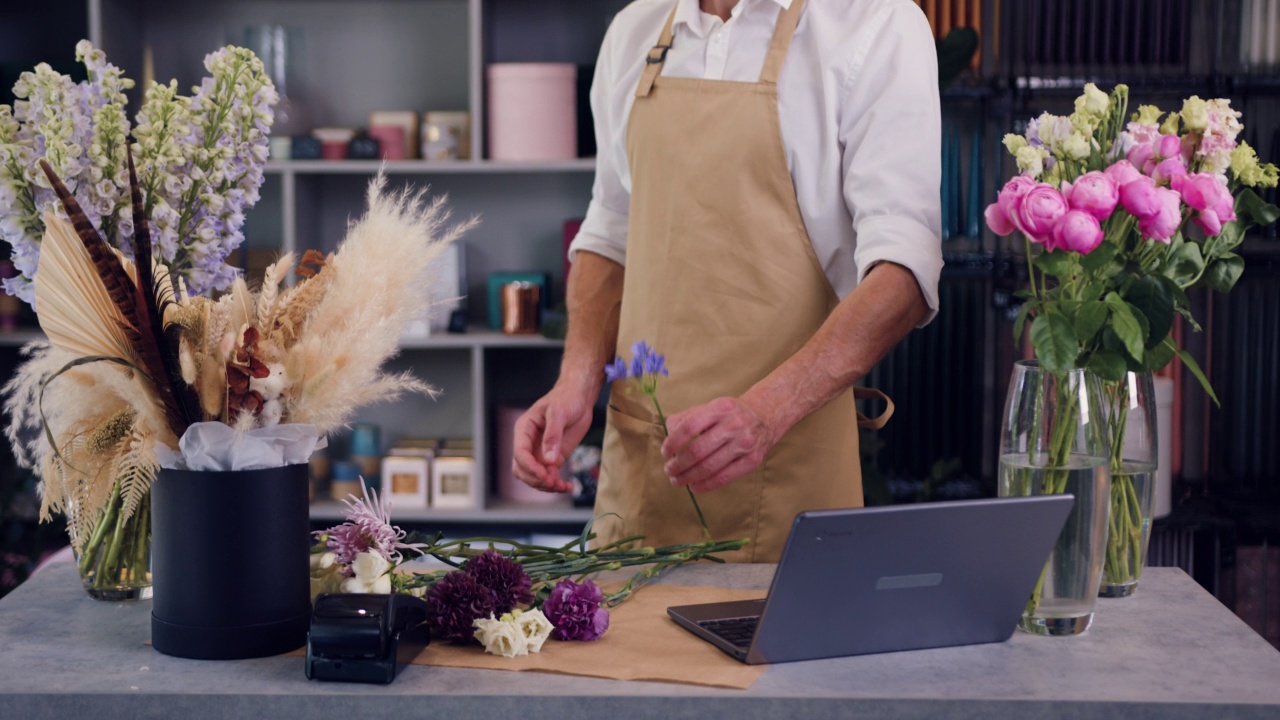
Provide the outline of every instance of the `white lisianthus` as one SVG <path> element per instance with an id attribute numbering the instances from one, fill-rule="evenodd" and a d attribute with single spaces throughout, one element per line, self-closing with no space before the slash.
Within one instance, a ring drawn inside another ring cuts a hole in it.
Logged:
<path id="1" fill-rule="evenodd" d="M 1059 146 L 1060 151 L 1073 160 L 1084 160 L 1090 155 L 1090 145 L 1089 138 L 1085 135 L 1077 132 L 1072 134 L 1061 142 Z"/>
<path id="2" fill-rule="evenodd" d="M 389 572 L 392 566 L 390 562 L 380 554 L 371 552 L 362 552 L 357 554 L 350 567 L 355 575 L 344 580 L 341 586 L 342 592 L 351 593 L 368 593 L 389 594 L 391 590 L 391 580 Z"/>
<path id="3" fill-rule="evenodd" d="M 1098 88 L 1094 83 L 1087 83 L 1084 88 L 1084 92 L 1075 101 L 1075 110 L 1099 118 L 1105 116 L 1109 107 L 1109 96 Z"/>
<path id="4" fill-rule="evenodd" d="M 529 653 L 529 647 L 525 634 L 516 622 L 499 620 L 490 615 L 489 618 L 476 619 L 472 624 L 475 628 L 474 637 L 483 645 L 486 652 L 510 658 Z"/>
<path id="5" fill-rule="evenodd" d="M 539 652 L 542 646 L 555 628 L 539 608 L 526 611 L 515 610 L 513 622 L 518 626 L 526 640 L 529 652 Z"/>
<path id="6" fill-rule="evenodd" d="M 1137 112 L 1130 120 L 1143 125 L 1154 126 L 1158 124 L 1162 112 L 1158 106 L 1150 105 L 1140 105 Z"/>
<path id="7" fill-rule="evenodd" d="M 1017 165 L 1022 172 L 1037 178 L 1044 173 L 1044 160 L 1049 157 L 1049 152 L 1044 148 L 1027 145 L 1017 150 L 1015 154 Z"/>
<path id="8" fill-rule="evenodd" d="M 1203 130 L 1208 127 L 1209 117 L 1209 106 L 1205 100 L 1193 95 L 1185 101 L 1181 112 L 1181 116 L 1186 129 L 1193 131 L 1198 130 Z"/>
<path id="9" fill-rule="evenodd" d="M 1006 133 L 1003 138 L 1003 143 L 1007 150 L 1012 155 L 1016 155 L 1018 151 L 1028 145 L 1027 139 L 1024 136 L 1012 133 Z"/>
<path id="10" fill-rule="evenodd" d="M 312 600 L 321 593 L 333 593 L 340 592 L 342 583 L 345 578 L 341 575 L 342 568 L 336 561 L 336 554 L 332 552 L 310 554 L 310 583 Z"/>

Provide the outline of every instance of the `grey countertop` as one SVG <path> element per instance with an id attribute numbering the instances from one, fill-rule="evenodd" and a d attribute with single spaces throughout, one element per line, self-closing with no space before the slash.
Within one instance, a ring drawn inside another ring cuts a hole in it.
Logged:
<path id="1" fill-rule="evenodd" d="M 1147 568 L 1138 594 L 1128 599 L 1099 599 L 1094 624 L 1086 634 L 1071 638 L 1046 638 L 1017 633 L 1006 643 L 782 664 L 769 667 L 749 691 L 657 683 L 612 681 L 542 673 L 408 667 L 391 686 L 308 682 L 298 656 L 226 662 L 184 660 L 161 655 L 142 643 L 149 637 L 150 602 L 119 604 L 94 602 L 81 591 L 73 564 L 52 565 L 0 602 L 0 718 L 256 718 L 428 718 L 518 720 L 543 717 L 565 720 L 608 718 L 873 718 L 1077 718 L 1122 717 L 1128 720 L 1194 718 L 1280 718 L 1280 654 L 1179 569 Z M 664 578 L 669 583 L 766 588 L 774 567 L 701 565 L 682 568 Z"/>

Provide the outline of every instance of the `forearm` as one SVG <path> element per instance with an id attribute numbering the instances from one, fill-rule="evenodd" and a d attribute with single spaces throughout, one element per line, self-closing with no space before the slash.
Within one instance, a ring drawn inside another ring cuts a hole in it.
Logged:
<path id="1" fill-rule="evenodd" d="M 558 384 L 590 396 L 597 396 L 604 381 L 604 367 L 615 355 L 620 313 L 624 273 L 624 267 L 590 251 L 580 251 L 575 257 L 570 275 L 567 297 L 568 317 L 568 328 Z"/>
<path id="2" fill-rule="evenodd" d="M 813 337 L 793 356 L 747 391 L 741 398 L 779 438 L 804 417 L 825 404 L 866 375 L 885 354 L 925 318 L 929 309 L 913 274 L 902 266 L 886 262 L 876 266 L 853 291 L 838 305 Z"/>

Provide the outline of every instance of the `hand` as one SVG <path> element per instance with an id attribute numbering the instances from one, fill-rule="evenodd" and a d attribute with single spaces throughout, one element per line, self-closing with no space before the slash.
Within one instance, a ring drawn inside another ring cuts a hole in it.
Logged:
<path id="1" fill-rule="evenodd" d="M 574 448 L 579 444 L 589 428 L 592 420 L 593 402 L 579 394 L 558 386 L 534 404 L 517 422 L 514 432 L 515 442 L 512 471 L 515 477 L 530 486 L 544 491 L 565 493 L 572 489 L 572 484 L 560 478 L 560 468 Z"/>
<path id="2" fill-rule="evenodd" d="M 778 440 L 772 429 L 741 398 L 721 397 L 710 402 L 678 413 L 667 419 L 668 435 L 660 450 L 666 461 L 665 470 L 675 486 L 687 486 L 697 493 L 710 492 L 743 476 L 759 467 L 768 451 Z"/>

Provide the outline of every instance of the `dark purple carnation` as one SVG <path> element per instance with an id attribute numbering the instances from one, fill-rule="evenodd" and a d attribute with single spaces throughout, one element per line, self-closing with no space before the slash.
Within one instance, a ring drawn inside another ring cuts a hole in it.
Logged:
<path id="1" fill-rule="evenodd" d="M 500 614 L 509 612 L 522 604 L 526 605 L 532 603 L 533 599 L 531 579 L 519 563 L 491 549 L 467 561 L 463 569 L 481 584 L 492 592 L 495 600 L 495 613 Z"/>
<path id="2" fill-rule="evenodd" d="M 495 612 L 494 594 L 466 572 L 455 571 L 447 574 L 431 586 L 427 596 L 428 610 L 428 619 L 433 636 L 457 644 L 465 644 L 474 641 L 474 620 L 488 617 Z"/>
<path id="3" fill-rule="evenodd" d="M 555 627 L 552 636 L 559 640 L 575 640 L 588 641 L 598 639 L 607 630 L 609 623 L 609 611 L 602 606 L 603 592 L 588 578 L 580 584 L 564 578 L 553 589 L 542 607 L 543 613 Z"/>

